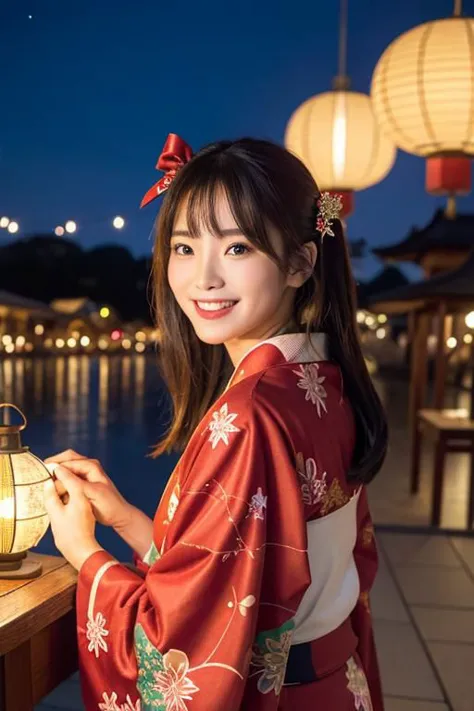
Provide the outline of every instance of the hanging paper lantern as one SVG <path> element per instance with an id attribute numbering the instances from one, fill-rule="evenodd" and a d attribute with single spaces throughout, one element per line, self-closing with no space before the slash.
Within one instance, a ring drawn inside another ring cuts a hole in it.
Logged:
<path id="1" fill-rule="evenodd" d="M 462 194 L 470 191 L 471 183 L 470 157 L 474 154 L 474 18 L 450 17 L 417 26 L 399 37 L 386 49 L 375 68 L 371 89 L 374 111 L 382 128 L 400 148 L 409 153 L 427 158 L 426 189 L 430 194 Z"/>
<path id="2" fill-rule="evenodd" d="M 396 155 L 396 148 L 391 140 L 382 134 L 374 116 L 369 96 L 343 88 L 338 88 L 338 76 L 335 90 L 311 97 L 296 110 L 291 117 L 286 130 L 285 145 L 303 161 L 312 174 L 321 190 L 341 194 L 343 203 L 343 217 L 351 213 L 353 205 L 353 192 L 367 188 L 382 180 L 392 168 Z"/>

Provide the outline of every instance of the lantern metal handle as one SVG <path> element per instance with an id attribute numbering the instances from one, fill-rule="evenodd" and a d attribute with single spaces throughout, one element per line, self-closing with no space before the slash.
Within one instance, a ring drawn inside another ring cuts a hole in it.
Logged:
<path id="1" fill-rule="evenodd" d="M 9 425 L 0 423 L 0 427 L 7 428 L 14 427 L 15 431 L 21 431 L 25 429 L 27 425 L 27 420 L 23 412 L 15 405 L 11 403 L 0 403 L 0 409 L 5 408 L 11 408 L 17 411 L 21 416 L 23 420 L 23 424 L 19 425 Z"/>

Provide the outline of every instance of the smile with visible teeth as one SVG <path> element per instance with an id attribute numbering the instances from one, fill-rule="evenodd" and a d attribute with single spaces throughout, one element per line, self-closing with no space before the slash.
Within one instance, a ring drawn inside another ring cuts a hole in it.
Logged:
<path id="1" fill-rule="evenodd" d="M 230 307 L 237 303 L 236 301 L 209 302 L 197 301 L 197 305 L 203 310 L 211 311 L 215 311 Z"/>

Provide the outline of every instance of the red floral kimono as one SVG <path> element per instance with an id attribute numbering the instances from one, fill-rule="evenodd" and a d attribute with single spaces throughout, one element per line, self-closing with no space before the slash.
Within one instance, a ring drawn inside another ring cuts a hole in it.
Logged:
<path id="1" fill-rule="evenodd" d="M 153 543 L 138 572 L 128 569 L 104 551 L 93 554 L 80 569 L 77 597 L 78 631 L 82 688 L 87 711 L 260 711 L 320 709 L 383 711 L 383 705 L 370 618 L 369 593 L 377 568 L 377 556 L 365 488 L 346 481 L 355 439 L 353 415 L 345 396 L 339 367 L 327 360 L 325 334 L 313 334 L 310 344 L 304 334 L 279 335 L 257 345 L 242 358 L 226 390 L 199 424 L 168 483 L 155 516 Z"/>

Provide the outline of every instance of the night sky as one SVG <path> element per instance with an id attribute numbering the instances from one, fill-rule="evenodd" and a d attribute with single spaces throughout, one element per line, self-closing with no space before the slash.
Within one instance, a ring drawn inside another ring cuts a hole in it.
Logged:
<path id="1" fill-rule="evenodd" d="M 161 174 L 153 169 L 168 132 L 180 133 L 195 149 L 213 140 L 250 135 L 283 141 L 286 122 L 296 107 L 310 96 L 329 90 L 337 70 L 339 2 L 313 0 L 216 2 L 123 0 L 2 0 L 0 7 L 0 212 L 20 222 L 21 235 L 52 231 L 57 224 L 73 218 L 81 228 L 74 238 L 84 247 L 116 242 L 126 245 L 137 257 L 151 252 L 150 236 L 158 202 L 139 212 L 140 198 Z M 371 246 L 384 245 L 400 240 L 414 224 L 424 225 L 442 201 L 424 193 L 424 160 L 400 152 L 392 172 L 381 184 L 356 195 L 356 211 L 349 221 L 350 239 L 365 237 Z M 419 23 L 452 14 L 453 0 L 350 0 L 348 69 L 354 89 L 368 93 L 373 70 L 384 49 L 398 35 Z M 120 234 L 110 226 L 110 218 L 119 213 L 129 221 Z M 381 265 L 373 259 L 366 260 L 360 277 L 370 277 Z M 459 200 L 459 211 L 474 211 L 474 195 Z M 464 14 L 474 14 L 474 0 L 464 0 Z M 0 242 L 11 238 L 6 231 L 0 231 Z"/>

